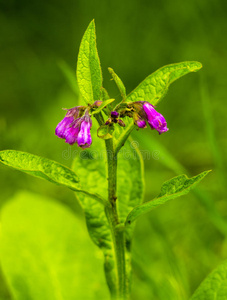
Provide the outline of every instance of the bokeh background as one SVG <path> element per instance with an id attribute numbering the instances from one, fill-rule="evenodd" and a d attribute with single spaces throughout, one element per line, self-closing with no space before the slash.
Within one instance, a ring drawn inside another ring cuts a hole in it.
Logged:
<path id="1" fill-rule="evenodd" d="M 104 76 L 104 84 L 112 98 L 119 98 L 119 94 L 106 68 L 112 67 L 121 78 L 129 92 L 134 88 L 148 75 L 164 65 L 189 60 L 201 61 L 204 68 L 197 73 L 189 74 L 172 84 L 166 96 L 157 108 L 167 119 L 169 132 L 160 136 L 155 132 L 148 130 L 133 132 L 133 138 L 141 149 L 150 152 L 150 158 L 144 161 L 146 182 L 145 201 L 150 200 L 158 194 L 164 181 L 182 173 L 193 175 L 208 169 L 213 170 L 194 193 L 175 200 L 154 211 L 138 221 L 135 233 L 133 252 L 134 282 L 132 292 L 132 299 L 188 299 L 206 275 L 227 257 L 226 157 L 227 153 L 226 126 L 226 116 L 227 40 L 224 35 L 227 24 L 227 6 L 225 0 L 195 0 L 185 1 L 175 0 L 143 1 L 133 0 L 116 1 L 58 0 L 9 0 L 0 2 L 0 149 L 15 149 L 32 153 L 50 158 L 69 166 L 72 162 L 72 149 L 54 135 L 55 125 L 65 116 L 62 107 L 72 107 L 78 104 L 78 92 L 75 84 L 74 89 L 62 69 L 65 65 L 75 73 L 79 44 L 83 34 L 90 21 L 95 17 L 98 49 Z M 3 210 L 8 206 L 7 216 L 12 215 L 11 223 L 16 229 L 20 218 L 9 206 L 10 200 L 20 198 L 24 206 L 35 199 L 49 197 L 64 209 L 75 214 L 82 233 L 78 233 L 78 243 L 85 245 L 89 243 L 82 212 L 72 192 L 5 167 L 0 165 L 0 204 Z M 78 271 L 78 279 L 83 287 L 78 290 L 78 299 L 94 299 L 95 293 L 87 296 L 87 288 L 93 289 L 91 281 L 96 279 L 97 260 L 101 261 L 100 254 L 96 248 L 89 244 L 88 250 L 91 280 L 84 281 L 85 274 Z M 7 283 L 2 274 L 0 284 L 0 299 L 13 299 L 7 288 Z M 96 290 L 103 288 L 96 282 Z M 95 256 L 91 255 L 92 251 L 98 252 Z"/>

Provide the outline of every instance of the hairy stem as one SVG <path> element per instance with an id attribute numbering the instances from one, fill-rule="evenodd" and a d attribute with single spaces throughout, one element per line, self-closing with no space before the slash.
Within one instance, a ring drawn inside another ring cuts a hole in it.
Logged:
<path id="1" fill-rule="evenodd" d="M 117 295 L 113 297 L 116 299 L 124 300 L 128 299 L 128 286 L 126 270 L 125 250 L 125 240 L 124 231 L 120 231 L 117 227 L 119 220 L 117 208 L 117 198 L 116 194 L 117 180 L 117 154 L 115 154 L 113 144 L 113 139 L 105 140 L 106 144 L 107 157 L 108 165 L 108 196 L 111 207 L 106 207 L 106 215 L 108 219 L 112 233 L 114 248 L 115 256 L 117 271 Z"/>

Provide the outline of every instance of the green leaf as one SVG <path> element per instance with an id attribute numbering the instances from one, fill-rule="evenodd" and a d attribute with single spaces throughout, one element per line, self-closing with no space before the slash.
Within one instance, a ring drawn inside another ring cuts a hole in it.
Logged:
<path id="1" fill-rule="evenodd" d="M 94 115 L 100 112 L 110 104 L 114 101 L 116 100 L 114 99 L 110 99 L 103 101 L 103 102 L 98 108 L 93 111 L 91 115 Z"/>
<path id="2" fill-rule="evenodd" d="M 171 180 L 165 182 L 161 188 L 161 192 L 158 197 L 151 201 L 149 201 L 143 204 L 136 207 L 131 211 L 127 217 L 126 221 L 126 225 L 131 223 L 136 220 L 136 219 L 142 215 L 163 204 L 170 200 L 181 196 L 186 194 L 200 182 L 210 171 L 205 171 L 198 175 L 191 178 L 189 178 L 185 175 L 180 175 L 171 179 Z"/>
<path id="3" fill-rule="evenodd" d="M 125 100 L 126 98 L 126 89 L 122 81 L 114 71 L 112 68 L 108 68 L 109 71 L 113 78 L 113 79 L 115 82 L 121 94 L 122 99 Z"/>
<path id="4" fill-rule="evenodd" d="M 40 178 L 45 179 L 53 183 L 67 187 L 74 191 L 85 193 L 97 201 L 105 205 L 109 205 L 108 204 L 107 200 L 103 199 L 101 196 L 89 193 L 85 190 L 81 189 L 79 182 L 79 179 L 76 173 L 70 169 L 54 161 L 31 154 L 24 152 L 12 150 L 5 150 L 0 152 L 0 162 L 6 165 L 14 168 L 21 171 L 33 176 Z"/>
<path id="5" fill-rule="evenodd" d="M 191 72 L 195 72 L 202 68 L 202 64 L 198 62 L 186 61 L 186 62 L 171 64 L 163 67 L 159 69 L 155 72 L 150 75 L 142 82 L 128 95 L 126 100 L 127 102 L 140 101 L 145 101 L 149 102 L 153 105 L 156 105 L 166 93 L 170 84 L 179 78 Z"/>
<path id="6" fill-rule="evenodd" d="M 226 300 L 227 292 L 227 261 L 225 261 L 225 262 L 218 266 L 202 283 L 190 299 L 191 300 Z"/>
<path id="7" fill-rule="evenodd" d="M 27 192 L 20 192 L 4 206 L 1 212 L 0 256 L 2 268 L 14 300 L 63 300 L 86 299 L 93 300 L 100 299 L 105 300 L 109 299 L 109 294 L 105 282 L 102 264 L 102 253 L 90 240 L 86 231 L 85 224 L 79 219 L 69 210 L 52 199 Z"/>
<path id="8" fill-rule="evenodd" d="M 80 47 L 78 56 L 77 69 L 77 76 L 78 86 L 82 96 L 86 104 L 91 104 L 96 100 L 100 100 L 100 90 L 102 86 L 102 73 L 100 63 L 96 46 L 96 41 L 95 24 L 93 19 L 89 25 L 82 39 Z"/>

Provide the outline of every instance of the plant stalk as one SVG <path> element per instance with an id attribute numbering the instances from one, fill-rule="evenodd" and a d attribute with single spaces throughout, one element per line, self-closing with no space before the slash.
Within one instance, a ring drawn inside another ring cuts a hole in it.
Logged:
<path id="1" fill-rule="evenodd" d="M 112 233 L 113 242 L 114 246 L 115 257 L 117 272 L 117 295 L 112 295 L 113 299 L 122 300 L 128 300 L 128 283 L 126 270 L 126 266 L 125 251 L 126 251 L 125 244 L 125 236 L 124 231 L 119 230 L 116 226 L 120 223 L 117 208 L 117 198 L 116 194 L 117 182 L 117 154 L 115 154 L 113 144 L 113 139 L 105 140 L 106 144 L 107 157 L 108 165 L 108 199 L 112 207 L 106 207 L 106 214 Z"/>

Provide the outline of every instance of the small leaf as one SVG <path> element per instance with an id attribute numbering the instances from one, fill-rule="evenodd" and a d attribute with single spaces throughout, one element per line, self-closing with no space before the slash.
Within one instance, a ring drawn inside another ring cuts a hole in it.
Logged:
<path id="1" fill-rule="evenodd" d="M 105 125 L 100 126 L 97 131 L 97 136 L 102 139 L 108 139 L 112 138 L 112 133 L 114 132 L 114 128 L 112 124 L 108 125 L 103 124 Z"/>
<path id="2" fill-rule="evenodd" d="M 116 100 L 114 99 L 109 99 L 104 101 L 103 102 L 97 109 L 96 109 L 90 114 L 93 115 L 94 115 L 100 112 L 104 109 L 110 104 L 114 101 Z"/>
<path id="3" fill-rule="evenodd" d="M 150 75 L 142 82 L 128 95 L 126 100 L 127 102 L 140 101 L 145 101 L 149 102 L 153 105 L 156 105 L 166 93 L 170 84 L 179 78 L 191 72 L 195 72 L 202 68 L 202 64 L 198 62 L 186 61 L 187 62 L 178 63 L 165 66 L 159 69 L 155 72 Z"/>
<path id="4" fill-rule="evenodd" d="M 114 80 L 121 94 L 123 100 L 127 99 L 126 98 L 126 89 L 122 81 L 114 71 L 112 68 L 108 68 L 108 69 Z"/>
<path id="5" fill-rule="evenodd" d="M 127 217 L 126 221 L 126 225 L 131 223 L 137 219 L 140 216 L 165 203 L 170 200 L 181 196 L 186 194 L 200 182 L 210 171 L 205 171 L 198 175 L 191 178 L 189 178 L 185 175 L 179 175 L 164 183 L 161 189 L 161 192 L 158 197 L 151 201 L 149 201 L 143 204 L 136 207 L 131 211 Z"/>
<path id="6" fill-rule="evenodd" d="M 191 300 L 226 300 L 227 292 L 227 261 L 225 261 L 225 262 L 218 266 L 202 283 L 190 299 Z"/>
<path id="7" fill-rule="evenodd" d="M 96 41 L 95 24 L 93 19 L 89 25 L 82 39 L 80 47 L 78 56 L 77 69 L 77 76 L 78 86 L 80 90 L 82 96 L 86 104 L 91 104 L 96 100 L 100 100 L 100 89 L 102 86 L 102 75 L 101 68 L 96 45 Z"/>
<path id="8" fill-rule="evenodd" d="M 6 165 L 14 168 L 33 176 L 40 178 L 45 179 L 53 183 L 67 187 L 71 190 L 88 194 L 89 196 L 103 204 L 108 206 L 108 202 L 100 196 L 96 194 L 91 194 L 84 190 L 80 189 L 79 179 L 76 173 L 70 169 L 54 161 L 31 154 L 24 152 L 12 150 L 5 150 L 0 152 L 0 162 Z"/>

